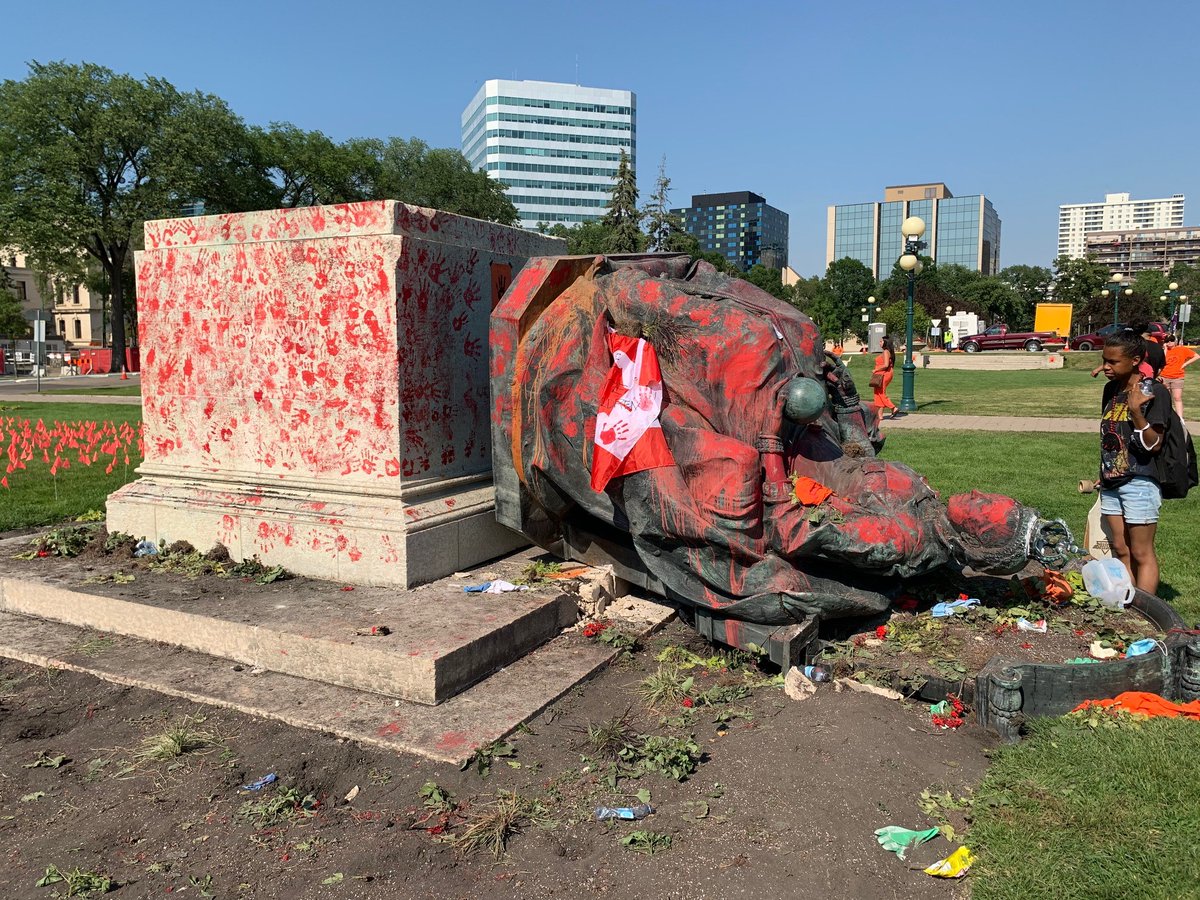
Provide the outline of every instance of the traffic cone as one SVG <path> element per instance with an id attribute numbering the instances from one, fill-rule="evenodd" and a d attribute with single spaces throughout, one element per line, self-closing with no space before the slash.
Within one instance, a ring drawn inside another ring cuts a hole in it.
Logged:
<path id="1" fill-rule="evenodd" d="M 127 370 L 123 369 L 122 369 L 121 373 L 121 377 L 120 380 L 129 380 L 128 377 Z"/>

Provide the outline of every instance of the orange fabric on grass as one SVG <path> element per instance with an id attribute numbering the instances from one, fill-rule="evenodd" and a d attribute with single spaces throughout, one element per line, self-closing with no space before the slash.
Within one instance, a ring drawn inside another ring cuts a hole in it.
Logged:
<path id="1" fill-rule="evenodd" d="M 1183 717 L 1200 721 L 1200 699 L 1183 704 L 1173 703 L 1154 693 L 1129 691 L 1122 693 L 1111 699 L 1085 701 L 1075 708 L 1076 712 L 1094 706 L 1099 706 L 1103 708 L 1119 708 L 1131 713 L 1154 717 Z"/>

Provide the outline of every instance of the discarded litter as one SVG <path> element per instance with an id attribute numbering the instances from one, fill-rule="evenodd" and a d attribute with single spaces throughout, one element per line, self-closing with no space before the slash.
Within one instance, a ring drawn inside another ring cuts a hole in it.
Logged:
<path id="1" fill-rule="evenodd" d="M 640 820 L 653 813 L 653 809 L 650 804 L 639 804 L 633 807 L 621 807 L 617 808 L 605 807 L 596 807 L 595 816 L 598 821 L 609 819 L 632 820 Z"/>
<path id="2" fill-rule="evenodd" d="M 1093 664 L 1101 662 L 1101 660 L 1084 657 L 1078 657 L 1071 659 L 1065 660 L 1065 664 Z"/>
<path id="3" fill-rule="evenodd" d="M 1152 638 L 1147 638 L 1133 642 L 1127 647 L 1125 652 L 1126 658 L 1134 657 L 1147 654 L 1160 646 L 1160 642 Z"/>
<path id="4" fill-rule="evenodd" d="M 386 636 L 391 633 L 391 629 L 385 625 L 374 625 L 366 629 L 356 630 L 354 634 L 361 636 Z"/>
<path id="5" fill-rule="evenodd" d="M 463 591 L 470 593 L 485 593 L 496 594 L 515 591 L 528 591 L 528 586 L 524 585 L 518 586 L 503 580 L 496 580 L 477 585 L 464 586 Z"/>
<path id="6" fill-rule="evenodd" d="M 1045 619 L 1041 619 L 1036 622 L 1032 622 L 1023 617 L 1018 620 L 1017 626 L 1019 630 L 1028 632 L 1043 633 L 1047 633 L 1048 629 L 1047 623 Z"/>
<path id="7" fill-rule="evenodd" d="M 815 665 L 803 666 L 803 674 L 814 683 L 821 683 L 831 681 L 831 672 L 827 667 Z"/>
<path id="8" fill-rule="evenodd" d="M 1098 660 L 1103 660 L 1114 659 L 1120 655 L 1118 650 L 1114 648 L 1102 646 L 1101 641 L 1097 640 L 1092 642 L 1089 647 L 1089 652 L 1091 656 Z"/>
<path id="9" fill-rule="evenodd" d="M 834 683 L 837 690 L 844 688 L 855 692 L 873 694 L 891 700 L 902 700 L 904 695 L 896 690 L 856 681 L 850 678 L 839 678 Z"/>
<path id="10" fill-rule="evenodd" d="M 961 598 L 956 600 L 939 602 L 932 607 L 930 611 L 932 617 L 945 617 L 954 615 L 969 608 L 980 604 L 980 600 L 976 598 Z"/>
<path id="11" fill-rule="evenodd" d="M 158 555 L 159 549 L 156 543 L 148 539 L 144 539 L 135 545 L 134 554 L 135 557 L 153 556 Z"/>
<path id="12" fill-rule="evenodd" d="M 911 830 L 896 826 L 885 826 L 875 831 L 878 843 L 887 851 L 894 853 L 903 861 L 908 850 L 926 842 L 941 834 L 938 827 L 920 831 Z"/>
<path id="13" fill-rule="evenodd" d="M 243 785 L 241 789 L 249 791 L 257 791 L 273 783 L 277 780 L 277 776 L 273 772 L 265 775 L 248 785 Z"/>
<path id="14" fill-rule="evenodd" d="M 970 850 L 964 845 L 945 858 L 924 869 L 925 873 L 938 877 L 947 878 L 961 878 L 967 873 L 974 860 Z"/>

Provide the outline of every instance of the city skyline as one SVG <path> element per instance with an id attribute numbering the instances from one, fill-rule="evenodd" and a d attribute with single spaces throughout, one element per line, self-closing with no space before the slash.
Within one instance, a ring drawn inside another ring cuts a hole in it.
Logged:
<path id="1" fill-rule="evenodd" d="M 154 16 L 92 16 L 86 3 L 70 1 L 26 8 L 12 20 L 0 77 L 24 79 L 28 60 L 92 61 L 126 73 L 161 76 L 181 88 L 218 94 L 251 124 L 287 121 L 341 140 L 358 136 L 418 137 L 434 146 L 460 147 L 462 109 L 485 80 L 499 78 L 575 83 L 632 91 L 638 95 L 639 185 L 645 202 L 664 154 L 675 208 L 692 195 L 744 189 L 765 196 L 791 217 L 789 261 L 804 276 L 824 272 L 826 207 L 854 198 L 873 198 L 881 185 L 938 180 L 988 195 L 1004 218 L 1004 264 L 1050 265 L 1056 253 L 1059 206 L 1090 202 L 1117 191 L 1150 198 L 1199 194 L 1200 174 L 1190 162 L 1200 124 L 1182 108 L 1190 82 L 1188 37 L 1200 27 L 1200 12 L 1191 6 L 1148 0 L 1133 15 L 1115 3 L 1010 4 L 1002 8 L 933 4 L 911 13 L 877 1 L 840 9 L 697 3 L 682 17 L 663 5 L 612 4 L 601 17 L 581 7 L 545 2 L 512 3 L 497 17 L 494 4 L 463 2 L 451 8 L 364 2 L 349 12 L 347 38 L 332 38 L 318 5 L 308 1 L 237 6 L 236 27 L 227 15 L 195 16 L 185 8 L 156 10 Z M 187 32 L 190 43 L 217 49 L 204 54 L 178 52 L 178 35 Z M 1121 10 L 1120 47 L 1112 43 L 1111 20 Z M 1132 65 L 1138 49 L 1154 56 L 1153 66 Z"/>

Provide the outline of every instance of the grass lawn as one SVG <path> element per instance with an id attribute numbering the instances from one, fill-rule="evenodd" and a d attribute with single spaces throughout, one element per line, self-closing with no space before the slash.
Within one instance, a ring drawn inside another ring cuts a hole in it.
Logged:
<path id="1" fill-rule="evenodd" d="M 1200 805 L 1195 800 L 1200 777 L 1200 722 L 1155 720 L 1133 727 L 1093 729 L 1066 719 L 1034 721 L 1031 735 L 1019 745 L 1001 749 L 975 796 L 975 816 L 965 841 L 979 857 L 971 875 L 973 900 L 1021 900 L 1032 897 L 1083 898 L 1170 898 L 1200 895 Z M 975 488 L 1008 494 L 1048 514 L 1064 518 L 1079 537 L 1094 497 L 1079 495 L 1074 483 L 1096 468 L 1096 438 L 1091 435 L 897 431 L 889 434 L 884 457 L 909 463 L 945 495 Z M 1163 574 L 1162 596 L 1170 600 L 1190 623 L 1200 619 L 1200 567 L 1195 554 L 1200 497 L 1195 491 L 1187 500 L 1165 502 L 1157 543 Z"/>
<path id="2" fill-rule="evenodd" d="M 1060 370 L 982 371 L 950 369 L 922 369 L 918 366 L 915 376 L 914 392 L 919 413 L 959 415 L 1098 418 L 1100 399 L 1104 381 L 1102 376 L 1092 380 L 1089 373 L 1099 360 L 1098 353 L 1076 353 L 1065 356 L 1070 365 Z M 874 355 L 847 355 L 861 395 L 868 400 L 871 392 L 867 385 Z M 1200 415 L 1200 378 L 1189 378 L 1185 385 L 1185 419 Z M 898 403 L 901 393 L 901 375 L 898 370 L 889 388 L 889 396 Z"/>
<path id="3" fill-rule="evenodd" d="M 78 387 L 44 390 L 40 393 L 55 395 L 74 395 L 91 394 L 125 396 L 141 396 L 141 388 L 139 384 L 128 385 L 93 387 L 82 385 Z"/>
<path id="4" fill-rule="evenodd" d="M 1137 725 L 1092 728 L 1066 720 L 1035 720 L 1031 735 L 1021 744 L 1000 750 L 975 796 L 974 820 L 965 840 L 979 858 L 972 872 L 973 900 L 1022 900 L 1034 897 L 1075 898 L 1180 898 L 1200 895 L 1200 806 L 1195 799 L 1200 780 L 1200 722 L 1153 719 Z"/>
<path id="5" fill-rule="evenodd" d="M 41 449 L 36 449 L 23 469 L 7 474 L 9 489 L 0 488 L 0 531 L 50 524 L 80 515 L 92 509 L 103 511 L 108 494 L 136 477 L 134 469 L 141 461 L 135 441 L 129 449 L 129 466 L 124 465 L 125 449 L 121 449 L 112 473 L 104 472 L 111 456 L 100 457 L 87 466 L 79 462 L 77 449 L 64 449 L 60 455 L 70 461 L 70 468 L 59 468 L 54 476 L 50 474 L 50 465 L 43 461 Z M 142 418 L 139 406 L 110 405 L 100 406 L 83 403 L 0 403 L 0 450 L 6 451 L 13 432 L 21 433 L 21 420 L 28 419 L 33 427 L 40 418 L 52 432 L 58 423 L 112 422 L 117 425 L 128 423 L 136 427 Z M 52 461 L 55 455 L 53 444 L 47 450 Z M 9 460 L 2 458 L 0 464 L 7 466 Z"/>
<path id="6" fill-rule="evenodd" d="M 1081 543 L 1087 515 L 1097 497 L 1077 493 L 1077 481 L 1094 477 L 1098 464 L 1098 436 L 1087 434 L 1003 433 L 893 430 L 888 435 L 883 457 L 903 462 L 925 475 L 943 497 L 973 489 L 1006 494 L 1040 510 L 1044 515 L 1065 520 Z M 1161 569 L 1160 595 L 1173 604 L 1190 623 L 1200 621 L 1200 561 L 1196 553 L 1200 500 L 1200 491 L 1193 491 L 1186 500 L 1165 501 L 1156 541 Z"/>

